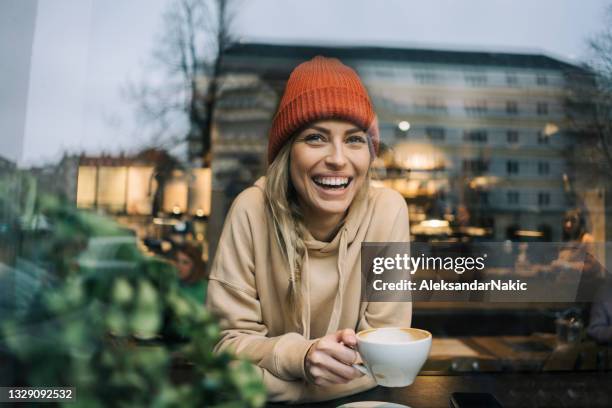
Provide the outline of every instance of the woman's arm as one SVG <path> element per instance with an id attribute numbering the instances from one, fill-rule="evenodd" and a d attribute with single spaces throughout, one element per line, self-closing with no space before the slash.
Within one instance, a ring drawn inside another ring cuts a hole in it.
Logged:
<path id="1" fill-rule="evenodd" d="M 209 282 L 207 298 L 207 306 L 220 320 L 221 338 L 214 352 L 229 351 L 242 358 L 248 359 L 262 369 L 262 377 L 271 398 L 283 400 L 296 400 L 301 392 L 304 375 L 304 357 L 313 341 L 307 340 L 299 333 L 288 333 L 281 336 L 268 337 L 268 330 L 263 321 L 255 280 L 252 225 L 247 210 L 253 207 L 253 201 L 260 192 L 249 189 L 237 198 L 229 211 L 219 243 Z"/>

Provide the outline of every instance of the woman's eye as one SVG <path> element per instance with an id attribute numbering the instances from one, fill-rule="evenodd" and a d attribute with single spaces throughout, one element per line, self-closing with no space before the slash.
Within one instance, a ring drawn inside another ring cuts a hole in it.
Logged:
<path id="1" fill-rule="evenodd" d="M 313 133 L 305 136 L 304 140 L 307 142 L 319 142 L 324 141 L 324 139 L 323 135 L 317 133 Z"/>
<path id="2" fill-rule="evenodd" d="M 366 143 L 366 138 L 360 135 L 352 135 L 347 138 L 347 142 L 350 143 Z"/>

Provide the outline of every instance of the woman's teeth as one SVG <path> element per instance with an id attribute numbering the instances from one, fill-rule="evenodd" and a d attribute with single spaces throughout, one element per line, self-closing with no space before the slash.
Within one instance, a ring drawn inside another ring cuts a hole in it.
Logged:
<path id="1" fill-rule="evenodd" d="M 349 177 L 313 177 L 313 181 L 318 185 L 324 188 L 333 188 L 338 189 L 347 187 L 351 180 Z"/>

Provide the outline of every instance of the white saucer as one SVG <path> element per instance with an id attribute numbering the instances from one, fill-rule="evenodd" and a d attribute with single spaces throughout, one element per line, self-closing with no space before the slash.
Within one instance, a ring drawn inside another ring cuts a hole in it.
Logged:
<path id="1" fill-rule="evenodd" d="M 337 408 L 411 408 L 407 406 L 400 404 L 387 402 L 375 401 L 361 401 L 359 402 L 353 402 L 341 405 Z"/>

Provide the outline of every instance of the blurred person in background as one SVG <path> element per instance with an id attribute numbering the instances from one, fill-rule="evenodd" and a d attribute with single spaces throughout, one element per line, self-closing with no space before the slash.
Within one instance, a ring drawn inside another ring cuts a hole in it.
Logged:
<path id="1" fill-rule="evenodd" d="M 592 243 L 594 240 L 593 236 L 588 232 L 587 225 L 587 216 L 584 210 L 577 208 L 566 211 L 564 216 L 563 225 L 563 241 L 586 243 Z"/>
<path id="2" fill-rule="evenodd" d="M 173 254 L 178 273 L 179 283 L 179 287 L 183 293 L 200 303 L 204 303 L 206 294 L 207 284 L 205 273 L 206 273 L 206 266 L 202 258 L 202 251 L 193 245 L 186 243 L 174 244 Z"/>
<path id="3" fill-rule="evenodd" d="M 394 326 L 409 327 L 411 322 L 411 303 L 361 302 L 360 250 L 362 242 L 407 242 L 409 238 L 408 211 L 404 198 L 394 190 L 369 186 L 370 166 L 378 151 L 379 136 L 373 108 L 368 94 L 357 74 L 338 60 L 319 56 L 296 67 L 289 78 L 269 135 L 267 174 L 236 198 L 227 216 L 211 272 L 207 305 L 220 318 L 222 333 L 216 351 L 228 350 L 253 362 L 257 367 L 267 389 L 269 400 L 300 402 L 327 400 L 359 392 L 376 386 L 374 380 L 351 365 L 361 360 L 356 350 L 356 331 L 376 327 Z"/>
<path id="4" fill-rule="evenodd" d="M 585 212 L 581 208 L 576 208 L 567 211 L 564 216 L 563 223 L 563 231 L 562 236 L 565 243 L 560 249 L 558 258 L 552 262 L 552 266 L 566 271 L 577 272 L 581 272 L 586 265 L 587 256 L 594 254 L 593 245 L 594 239 L 591 233 L 588 232 L 587 225 L 587 217 Z"/>

